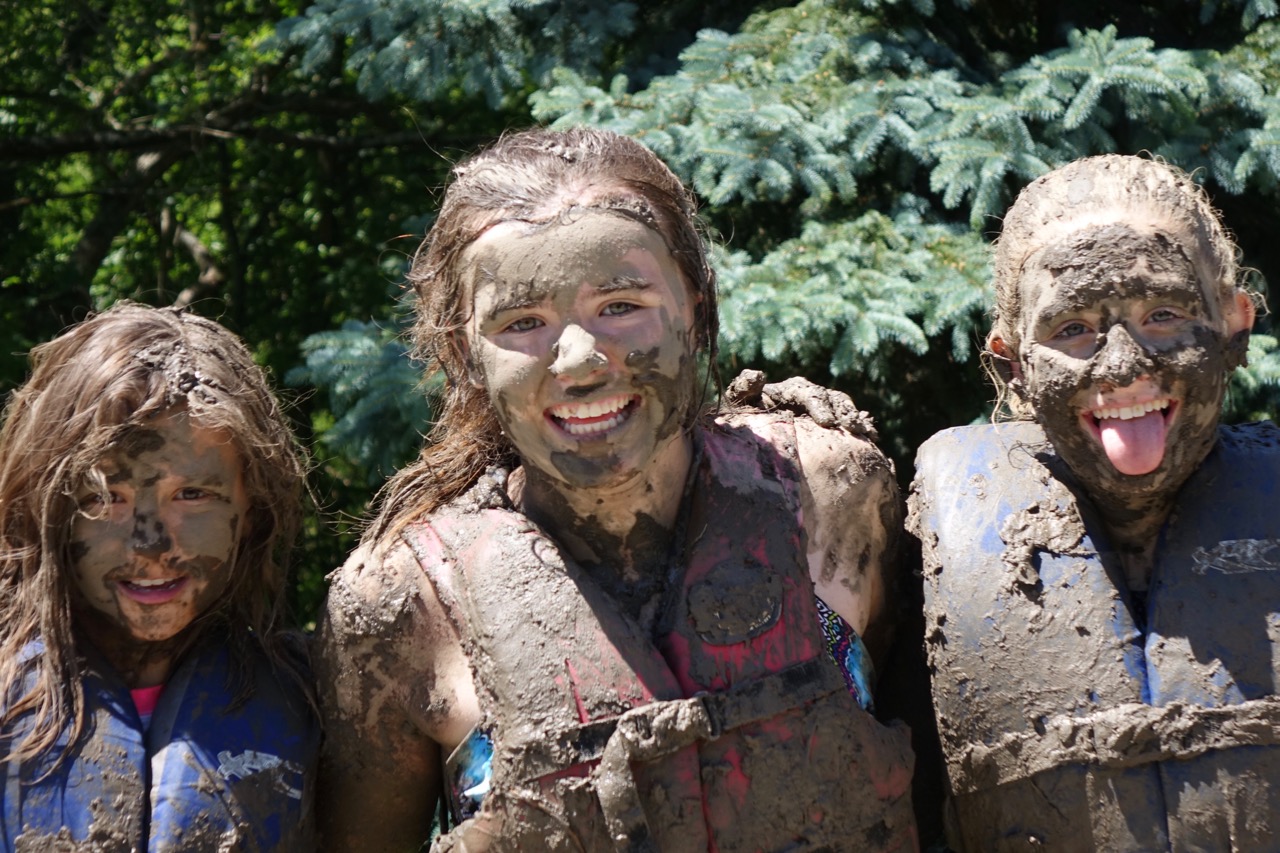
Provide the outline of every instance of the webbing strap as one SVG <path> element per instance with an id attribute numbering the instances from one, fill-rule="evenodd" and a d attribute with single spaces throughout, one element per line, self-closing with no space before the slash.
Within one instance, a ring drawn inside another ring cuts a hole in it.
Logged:
<path id="1" fill-rule="evenodd" d="M 738 685 L 727 691 L 653 703 L 618 717 L 593 776 L 604 816 L 616 850 L 628 853 L 655 853 L 658 849 L 645 817 L 632 769 L 633 763 L 650 762 L 670 755 L 698 741 L 714 740 L 726 731 L 779 715 L 846 688 L 842 675 L 829 661 L 820 658 L 800 663 L 776 673 Z"/>
<path id="2" fill-rule="evenodd" d="M 1161 707 L 1131 702 L 1081 717 L 1060 715 L 1048 718 L 1036 731 L 1005 734 L 991 744 L 968 744 L 947 764 L 955 793 L 968 793 L 1018 781 L 1066 764 L 1087 764 L 1117 768 L 1136 766 L 1154 762 L 1192 758 L 1211 751 L 1248 746 L 1272 746 L 1280 744 L 1280 697 L 1269 697 L 1221 707 L 1206 707 L 1177 702 Z"/>

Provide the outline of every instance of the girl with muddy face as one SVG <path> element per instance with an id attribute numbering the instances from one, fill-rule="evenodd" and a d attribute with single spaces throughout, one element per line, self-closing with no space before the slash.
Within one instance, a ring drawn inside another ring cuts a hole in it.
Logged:
<path id="1" fill-rule="evenodd" d="M 8 761 L 44 760 L 61 738 L 67 757 L 82 748 L 95 698 L 86 692 L 85 679 L 104 667 L 148 707 L 187 654 L 213 632 L 227 651 L 233 706 L 252 696 L 260 656 L 301 694 L 307 677 L 296 655 L 297 642 L 282 632 L 288 553 L 297 530 L 305 471 L 299 452 L 263 374 L 242 344 L 226 329 L 195 314 L 126 304 L 90 318 L 32 352 L 32 376 L 9 400 L 0 437 L 0 680 L 9 701 L 0 711 L 0 726 L 26 734 L 6 744 Z"/>
<path id="2" fill-rule="evenodd" d="M 714 277 L 695 220 L 695 203 L 676 177 L 642 145 L 624 137 L 583 129 L 555 134 L 518 134 L 504 139 L 457 167 L 436 222 L 414 261 L 409 277 L 419 297 L 414 337 L 417 356 L 445 373 L 446 389 L 441 415 L 420 460 L 397 475 L 389 486 L 375 528 L 382 532 L 430 511 L 468 489 L 488 467 L 524 464 L 534 488 L 607 488 L 628 482 L 689 428 L 698 412 L 700 352 L 713 372 L 718 319 Z"/>
<path id="3" fill-rule="evenodd" d="M 445 375 L 441 416 L 419 458 L 391 480 L 359 550 L 332 576 L 316 644 L 321 709 L 327 723 L 320 786 L 321 832 L 332 849 L 420 849 L 442 794 L 459 824 L 431 849 L 614 849 L 618 840 L 653 833 L 648 849 L 912 848 L 909 744 L 870 715 L 870 650 L 887 632 L 886 581 L 900 510 L 891 464 L 868 441 L 788 414 L 703 412 L 701 358 L 714 368 L 717 296 L 690 196 L 672 172 L 645 146 L 608 131 L 577 129 L 513 134 L 456 167 L 438 218 L 413 262 L 417 355 Z M 749 684 L 772 695 L 714 739 L 700 726 L 695 696 Z M 653 720 L 655 748 L 630 771 L 623 714 Z M 818 760 L 799 744 L 831 743 Z"/>
<path id="4" fill-rule="evenodd" d="M 997 312 L 987 348 L 997 375 L 1013 395 L 1012 406 L 1035 417 L 1065 464 L 1125 537 L 1153 538 L 1179 488 L 1202 462 L 1214 444 L 1228 375 L 1243 361 L 1254 313 L 1251 297 L 1237 286 L 1235 250 L 1201 188 L 1185 175 L 1164 164 L 1132 157 L 1106 156 L 1077 161 L 1028 185 L 1007 215 L 996 255 Z"/>
<path id="5" fill-rule="evenodd" d="M 1219 425 L 1227 378 L 1244 360 L 1255 305 L 1239 284 L 1235 248 L 1201 187 L 1173 166 L 1136 157 L 1104 155 L 1069 163 L 1027 186 L 1009 212 L 995 253 L 997 308 L 987 352 L 998 383 L 1022 421 L 950 428 L 927 440 L 918 451 L 907 524 L 923 548 L 926 639 L 935 716 L 946 762 L 949 843 L 957 850 L 1242 850 L 1274 847 L 1280 798 L 1272 794 L 1280 760 L 1271 742 L 1221 735 L 1277 718 L 1276 618 L 1280 611 L 1275 555 L 1280 533 L 1268 496 L 1280 474 L 1280 428 L 1271 422 Z"/>
<path id="6" fill-rule="evenodd" d="M 465 330 L 456 343 L 464 350 L 471 382 L 487 392 L 503 431 L 517 451 L 529 481 L 566 489 L 610 490 L 624 485 L 656 463 L 673 441 L 680 441 L 697 389 L 697 364 L 693 341 L 693 299 L 660 234 L 630 217 L 588 207 L 566 211 L 544 225 L 504 221 L 485 232 L 461 255 L 473 308 Z"/>

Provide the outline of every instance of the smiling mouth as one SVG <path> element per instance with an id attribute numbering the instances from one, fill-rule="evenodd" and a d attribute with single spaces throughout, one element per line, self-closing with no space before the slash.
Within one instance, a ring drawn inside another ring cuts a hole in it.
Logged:
<path id="1" fill-rule="evenodd" d="M 1094 409 L 1090 413 L 1096 422 L 1108 419 L 1130 420 L 1141 417 L 1154 411 L 1163 411 L 1169 408 L 1172 401 L 1167 398 L 1123 407 L 1106 407 Z"/>
<path id="2" fill-rule="evenodd" d="M 169 579 L 152 579 L 138 578 L 130 580 L 122 580 L 117 582 L 123 593 L 130 599 L 143 604 L 160 604 L 165 603 L 177 597 L 185 587 L 188 581 L 186 576 Z"/>
<path id="3" fill-rule="evenodd" d="M 558 404 L 546 410 L 547 416 L 554 424 L 573 438 L 586 438 L 598 436 L 613 430 L 628 420 L 640 405 L 639 395 L 617 395 L 597 400 Z"/>

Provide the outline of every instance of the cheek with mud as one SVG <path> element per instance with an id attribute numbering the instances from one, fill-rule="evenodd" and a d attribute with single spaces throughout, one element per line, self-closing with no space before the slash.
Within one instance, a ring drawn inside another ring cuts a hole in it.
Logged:
<path id="1" fill-rule="evenodd" d="M 663 413 L 656 437 L 660 441 L 669 437 L 690 421 L 696 405 L 697 377 L 697 360 L 690 350 L 686 341 L 673 371 L 663 365 L 661 347 L 655 347 L 645 351 L 635 351 L 628 354 L 625 362 L 633 375 L 632 384 L 642 394 L 646 389 Z"/>
<path id="2" fill-rule="evenodd" d="M 128 576 L 127 543 L 119 531 L 111 529 L 105 524 L 88 523 L 84 529 L 75 529 L 68 550 L 73 599 L 80 602 L 89 602 L 99 607 L 115 610 L 115 601 L 109 585 L 112 578 Z"/>
<path id="3" fill-rule="evenodd" d="M 1163 350 L 1149 349 L 1145 355 L 1154 367 L 1152 378 L 1164 394 L 1181 393 L 1180 411 L 1165 441 L 1163 460 L 1157 470 L 1140 477 L 1126 477 L 1117 471 L 1096 439 L 1080 423 L 1079 396 L 1097 385 L 1096 357 L 1088 360 L 1075 359 L 1046 347 L 1034 347 L 1024 362 L 1027 394 L 1037 418 L 1060 456 L 1089 489 L 1123 493 L 1127 485 L 1147 492 L 1176 491 L 1204 457 L 1212 443 L 1220 415 L 1228 361 L 1223 339 L 1211 329 L 1199 326 L 1193 333 L 1193 338 Z"/>
<path id="4" fill-rule="evenodd" d="M 166 555 L 164 562 L 168 565 L 220 564 L 230 561 L 239 542 L 240 516 L 233 513 L 223 524 L 213 520 L 194 525 L 178 534 L 175 545 Z"/>

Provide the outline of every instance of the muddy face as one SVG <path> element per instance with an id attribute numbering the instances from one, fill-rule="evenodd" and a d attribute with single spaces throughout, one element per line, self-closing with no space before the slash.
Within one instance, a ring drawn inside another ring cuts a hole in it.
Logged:
<path id="1" fill-rule="evenodd" d="M 1213 285 L 1202 286 L 1182 245 L 1167 232 L 1116 223 L 1080 229 L 1031 256 L 1024 267 L 1021 365 L 1026 393 L 1056 451 L 1093 495 L 1120 499 L 1172 495 L 1203 460 L 1215 438 L 1229 367 L 1228 326 Z"/>
<path id="2" fill-rule="evenodd" d="M 109 660 L 136 655 L 140 648 L 175 637 L 223 596 L 231 578 L 231 565 L 242 534 L 249 503 L 244 486 L 240 460 L 224 433 L 193 425 L 183 411 L 157 418 L 133 431 L 100 461 L 98 468 L 107 481 L 109 504 L 87 483 L 79 492 L 80 511 L 73 522 L 71 546 L 77 620 Z"/>
<path id="3" fill-rule="evenodd" d="M 667 444 L 680 439 L 683 420 L 694 404 L 697 374 L 693 332 L 693 300 L 661 236 L 644 225 L 608 211 L 585 211 L 544 226 L 510 221 L 493 227 L 469 247 L 462 258 L 473 294 L 474 313 L 464 335 L 474 381 L 486 389 L 502 426 L 525 465 L 575 488 L 600 488 L 624 483 L 645 469 Z"/>

